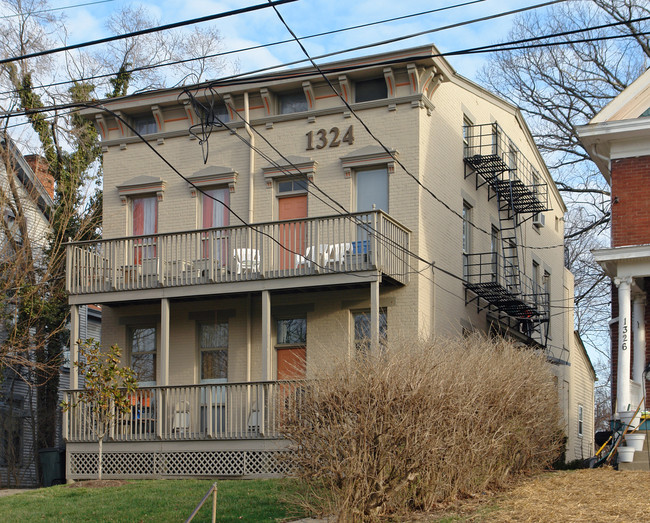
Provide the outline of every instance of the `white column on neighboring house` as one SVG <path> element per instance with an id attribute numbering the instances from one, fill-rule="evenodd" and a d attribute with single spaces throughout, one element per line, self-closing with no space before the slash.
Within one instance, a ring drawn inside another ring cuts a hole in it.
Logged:
<path id="1" fill-rule="evenodd" d="M 169 359 L 170 337 L 170 305 L 168 297 L 161 299 L 161 315 L 160 360 L 160 375 L 158 383 L 160 385 L 165 386 L 169 385 Z"/>
<path id="2" fill-rule="evenodd" d="M 70 336 L 70 389 L 78 389 L 78 367 L 74 364 L 78 362 L 78 351 L 79 329 L 79 305 L 71 305 Z"/>
<path id="3" fill-rule="evenodd" d="M 646 362 L 646 344 L 645 321 L 645 302 L 646 298 L 645 294 L 639 294 L 634 296 L 633 303 L 633 335 L 634 349 L 632 377 L 635 382 L 643 384 L 643 373 Z"/>
<path id="4" fill-rule="evenodd" d="M 371 293 L 370 301 L 371 307 L 370 316 L 371 344 L 371 351 L 375 354 L 377 354 L 379 347 L 379 279 L 371 282 L 370 287 L 370 295 Z"/>
<path id="5" fill-rule="evenodd" d="M 632 278 L 628 277 L 626 278 L 615 278 L 614 281 L 618 288 L 619 325 L 618 338 L 618 360 L 617 383 L 617 395 L 616 399 L 617 411 L 619 413 L 629 410 L 631 401 L 630 390 L 630 366 L 631 360 L 630 356 L 631 336 L 631 288 Z"/>
<path id="6" fill-rule="evenodd" d="M 272 352 L 271 329 L 271 301 L 270 292 L 265 289 L 262 293 L 262 380 L 272 380 Z"/>

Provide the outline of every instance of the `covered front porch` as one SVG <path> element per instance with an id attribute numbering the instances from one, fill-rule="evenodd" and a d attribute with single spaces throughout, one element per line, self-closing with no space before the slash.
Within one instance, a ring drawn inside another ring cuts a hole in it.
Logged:
<path id="1" fill-rule="evenodd" d="M 300 412 L 300 405 L 307 383 L 300 381 L 272 381 L 213 385 L 204 385 L 140 387 L 131 396 L 131 409 L 125 413 L 118 413 L 104 443 L 103 472 L 107 478 L 138 478 L 224 476 L 276 476 L 289 474 L 288 465 L 281 460 L 289 444 L 282 438 L 281 419 L 291 413 Z M 78 389 L 64 392 L 64 399 L 74 406 L 63 415 L 63 435 L 67 443 L 66 478 L 75 480 L 96 478 L 97 472 L 97 441 L 91 429 L 96 422 L 92 406 L 77 403 Z"/>

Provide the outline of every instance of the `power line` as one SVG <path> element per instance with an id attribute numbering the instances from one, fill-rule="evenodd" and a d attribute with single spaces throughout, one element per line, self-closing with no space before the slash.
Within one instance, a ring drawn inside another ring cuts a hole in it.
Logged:
<path id="1" fill-rule="evenodd" d="M 158 32 L 214 20 L 268 8 L 276 5 L 280 5 L 297 1 L 298 0 L 273 0 L 268 4 L 259 4 L 220 13 L 173 23 L 140 30 L 95 40 L 49 49 L 8 58 L 0 59 L 0 64 L 10 63 L 15 61 L 38 57 L 51 54 L 78 49 L 134 37 Z"/>
<path id="2" fill-rule="evenodd" d="M 116 0 L 99 0 L 90 2 L 68 6 L 39 10 L 36 11 L 20 12 L 8 15 L 4 15 L 0 16 L 0 19 L 7 19 L 11 18 L 41 14 L 50 12 L 66 10 L 81 7 L 112 2 Z"/>
<path id="3" fill-rule="evenodd" d="M 124 71 L 129 74 L 141 71 L 171 66 L 209 58 L 213 58 L 265 48 L 293 42 L 293 39 L 287 39 L 265 44 L 261 44 L 227 51 L 223 51 L 202 56 L 166 62 L 161 64 L 154 64 L 146 66 L 137 67 Z M 486 0 L 471 0 L 466 2 L 444 7 L 377 21 L 314 34 L 303 37 L 303 39 L 311 39 L 315 38 L 386 23 L 424 15 L 459 7 L 464 7 L 473 4 L 485 1 Z M 114 76 L 119 72 L 113 72 L 85 77 L 74 80 L 69 80 L 33 86 L 33 88 L 43 88 L 64 85 L 69 83 L 82 82 Z M 5 91 L 0 94 L 8 94 L 15 91 Z M 473 20 L 466 23 L 473 23 Z M 253 73 L 243 73 L 247 75 Z M 341 51 L 342 54 L 347 51 Z"/>

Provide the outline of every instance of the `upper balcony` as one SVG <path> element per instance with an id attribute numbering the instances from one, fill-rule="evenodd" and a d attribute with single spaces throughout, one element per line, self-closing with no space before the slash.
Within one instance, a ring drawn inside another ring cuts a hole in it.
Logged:
<path id="1" fill-rule="evenodd" d="M 522 273 L 519 267 L 495 252 L 464 254 L 464 284 L 466 289 L 472 293 L 472 299 L 466 293 L 466 302 L 478 301 L 479 307 L 482 302 L 487 307 L 520 326 L 522 331 L 531 338 L 536 334 L 541 334 L 538 328 L 542 323 L 548 322 L 550 317 L 549 300 L 549 294 L 542 285 Z M 545 345 L 545 339 L 540 339 L 540 344 Z"/>
<path id="2" fill-rule="evenodd" d="M 477 173 L 477 188 L 486 183 L 513 214 L 543 212 L 548 210 L 548 185 L 543 182 L 540 174 L 520 151 L 497 123 L 476 125 L 467 125 L 463 127 L 464 144 L 464 161 L 471 170 L 466 174 Z"/>
<path id="3" fill-rule="evenodd" d="M 377 271 L 401 284 L 407 284 L 409 270 L 407 256 L 410 231 L 381 210 L 370 212 L 199 230 L 71 243 L 67 245 L 67 266 L 66 287 L 71 303 L 83 303 L 90 299 L 99 302 L 154 298 L 158 296 L 171 297 L 252 290 L 258 287 L 269 288 L 269 282 L 274 282 L 276 288 L 352 283 L 359 282 L 358 272 Z M 305 277 L 327 275 L 331 278 L 311 278 L 309 285 Z"/>

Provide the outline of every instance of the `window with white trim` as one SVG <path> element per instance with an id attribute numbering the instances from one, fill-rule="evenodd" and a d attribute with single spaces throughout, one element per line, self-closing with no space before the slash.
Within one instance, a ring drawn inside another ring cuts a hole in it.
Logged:
<path id="1" fill-rule="evenodd" d="M 379 209 L 389 213 L 388 168 L 385 166 L 366 169 L 360 169 L 356 171 L 356 196 L 357 204 L 356 208 L 357 212 L 369 211 Z"/>
<path id="2" fill-rule="evenodd" d="M 355 353 L 369 353 L 371 342 L 371 318 L 369 310 L 353 312 L 354 338 Z M 385 348 L 387 343 L 387 308 L 380 308 L 379 313 L 379 340 L 380 348 Z"/>
<path id="3" fill-rule="evenodd" d="M 583 432 L 584 426 L 583 419 L 584 409 L 582 405 L 578 405 L 578 435 L 579 437 L 583 437 Z"/>
<path id="4" fill-rule="evenodd" d="M 462 214 L 463 223 L 462 230 L 462 243 L 463 265 L 463 277 L 466 278 L 469 276 L 469 261 L 468 256 L 471 252 L 471 234 L 472 212 L 472 206 L 465 201 L 463 201 Z"/>
<path id="5" fill-rule="evenodd" d="M 292 318 L 288 319 L 278 319 L 276 324 L 277 330 L 277 345 L 288 345 L 305 346 L 306 342 L 306 333 L 307 323 L 306 318 Z"/>
<path id="6" fill-rule="evenodd" d="M 157 331 L 155 326 L 150 325 L 148 326 L 136 326 L 128 328 L 130 356 L 130 367 L 135 371 L 136 377 L 140 385 L 147 384 L 153 385 L 156 381 L 157 368 L 156 364 L 157 356 Z"/>
<path id="7" fill-rule="evenodd" d="M 228 378 L 228 356 L 229 326 L 227 322 L 219 323 L 199 323 L 199 353 L 200 379 L 202 383 L 209 383 L 226 382 Z"/>

